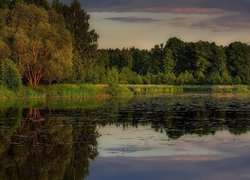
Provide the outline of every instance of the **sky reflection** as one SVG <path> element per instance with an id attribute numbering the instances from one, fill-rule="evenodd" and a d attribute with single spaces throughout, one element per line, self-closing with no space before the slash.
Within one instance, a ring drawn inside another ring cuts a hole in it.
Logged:
<path id="1" fill-rule="evenodd" d="M 110 125 L 111 126 L 102 127 L 97 130 L 102 135 L 98 140 L 98 146 L 99 156 L 96 160 L 92 162 L 90 167 L 91 171 L 90 176 L 86 179 L 167 179 L 250 179 L 250 160 L 249 152 L 250 142 L 250 133 L 243 134 L 239 136 L 233 135 L 226 130 L 219 131 L 214 135 L 204 136 L 200 137 L 196 135 L 186 135 L 176 140 L 169 139 L 165 133 L 160 133 L 155 131 L 149 126 L 128 127 L 127 130 L 120 126 Z"/>

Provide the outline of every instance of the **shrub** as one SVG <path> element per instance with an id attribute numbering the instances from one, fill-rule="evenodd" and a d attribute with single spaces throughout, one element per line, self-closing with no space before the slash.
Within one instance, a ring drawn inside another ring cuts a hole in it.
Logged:
<path id="1" fill-rule="evenodd" d="M 7 59 L 0 61 L 0 85 L 6 86 L 8 88 L 12 90 L 16 90 L 20 88 L 22 84 L 21 76 L 17 67 L 15 63 L 12 61 L 8 59 Z"/>
<path id="2" fill-rule="evenodd" d="M 152 83 L 151 80 L 151 76 L 153 76 L 149 73 L 148 73 L 144 76 L 143 77 L 143 83 L 146 84 L 151 84 Z"/>
<path id="3" fill-rule="evenodd" d="M 113 68 L 110 70 L 108 70 L 107 75 L 108 89 L 108 93 L 114 96 L 118 95 L 119 89 L 119 73 L 117 68 Z"/>
<path id="4" fill-rule="evenodd" d="M 212 72 L 209 76 L 207 80 L 208 83 L 213 84 L 230 84 L 232 83 L 232 79 L 228 72 L 226 71 L 225 71 L 221 73 L 217 72 Z"/>
<path id="5" fill-rule="evenodd" d="M 192 84 L 194 82 L 194 78 L 192 74 L 193 73 L 191 73 L 187 71 L 186 71 L 182 73 L 177 77 L 177 83 L 181 85 L 184 84 Z"/>
<path id="6" fill-rule="evenodd" d="M 168 72 L 164 73 L 164 75 L 162 77 L 162 83 L 164 84 L 173 85 L 175 83 L 176 77 L 174 73 L 172 72 Z"/>
<path id="7" fill-rule="evenodd" d="M 221 82 L 221 77 L 219 73 L 220 72 L 212 72 L 209 76 L 207 80 L 209 84 L 220 84 Z"/>
<path id="8" fill-rule="evenodd" d="M 233 84 L 237 85 L 242 84 L 242 80 L 238 74 L 234 79 L 233 77 Z"/>

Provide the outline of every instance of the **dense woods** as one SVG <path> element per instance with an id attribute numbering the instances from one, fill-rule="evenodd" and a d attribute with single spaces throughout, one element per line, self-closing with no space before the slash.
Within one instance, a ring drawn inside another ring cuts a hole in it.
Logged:
<path id="1" fill-rule="evenodd" d="M 78 0 L 74 0 L 70 5 L 63 4 L 58 0 L 54 0 L 50 3 L 46 0 L 5 0 L 0 2 L 0 84 L 13 89 L 17 88 L 22 84 L 28 85 L 36 87 L 40 84 L 65 83 L 92 83 L 97 84 L 110 83 L 133 84 L 176 84 L 180 85 L 185 84 L 250 84 L 250 46 L 240 42 L 234 42 L 226 46 L 219 46 L 214 43 L 201 41 L 197 42 L 185 42 L 177 38 L 170 38 L 166 43 L 154 46 L 151 50 L 133 48 L 115 49 L 98 49 L 97 43 L 98 35 L 95 31 L 91 29 L 89 22 L 90 17 L 84 10 Z"/>

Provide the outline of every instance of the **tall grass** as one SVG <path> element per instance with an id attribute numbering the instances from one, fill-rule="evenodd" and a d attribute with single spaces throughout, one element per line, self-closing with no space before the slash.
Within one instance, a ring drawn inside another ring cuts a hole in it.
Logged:
<path id="1" fill-rule="evenodd" d="M 47 97 L 57 97 L 76 98 L 81 98 L 92 97 L 96 97 L 101 96 L 106 94 L 106 90 L 105 86 L 101 85 L 92 85 L 86 84 L 82 85 L 68 84 L 57 84 L 59 85 L 54 85 L 48 88 L 47 91 Z"/>
<path id="2" fill-rule="evenodd" d="M 165 85 L 126 85 L 123 87 L 125 87 L 131 92 L 135 95 L 157 95 L 172 94 L 176 94 L 184 92 L 181 86 Z"/>
<path id="3" fill-rule="evenodd" d="M 5 98 L 15 97 L 16 96 L 15 92 L 12 91 L 2 86 L 0 86 L 0 97 Z"/>
<path id="4" fill-rule="evenodd" d="M 0 98 L 3 99 L 16 98 L 39 99 L 44 99 L 59 98 L 82 99 L 92 97 L 98 98 L 109 97 L 113 95 L 109 93 L 109 85 L 97 85 L 85 84 L 81 85 L 71 84 L 56 84 L 58 85 L 46 86 L 41 86 L 37 88 L 27 87 L 23 87 L 16 91 L 12 91 L 0 85 Z M 233 86 L 227 85 L 218 85 L 214 86 L 204 85 L 185 85 L 181 86 L 171 85 L 119 85 L 117 91 L 117 95 L 115 96 L 123 97 L 137 95 L 154 95 L 177 94 L 192 93 L 221 94 L 250 94 L 250 86 L 246 85 L 237 85 Z"/>
<path id="5" fill-rule="evenodd" d="M 35 99 L 46 98 L 46 88 L 42 86 L 35 88 L 23 86 L 24 87 L 20 88 L 17 92 L 16 90 L 16 96 L 22 98 L 30 98 Z"/>

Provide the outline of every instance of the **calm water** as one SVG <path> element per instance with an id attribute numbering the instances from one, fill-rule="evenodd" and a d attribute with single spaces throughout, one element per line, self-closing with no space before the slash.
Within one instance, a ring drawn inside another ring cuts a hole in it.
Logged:
<path id="1" fill-rule="evenodd" d="M 98 179 L 118 180 L 130 179 L 250 179 L 250 97 L 214 97 L 206 95 L 188 95 L 186 96 L 173 96 L 151 97 L 117 100 L 72 100 L 40 102 L 15 102 L 5 101 L 0 103 L 0 179 L 85 179 L 89 180 Z"/>

